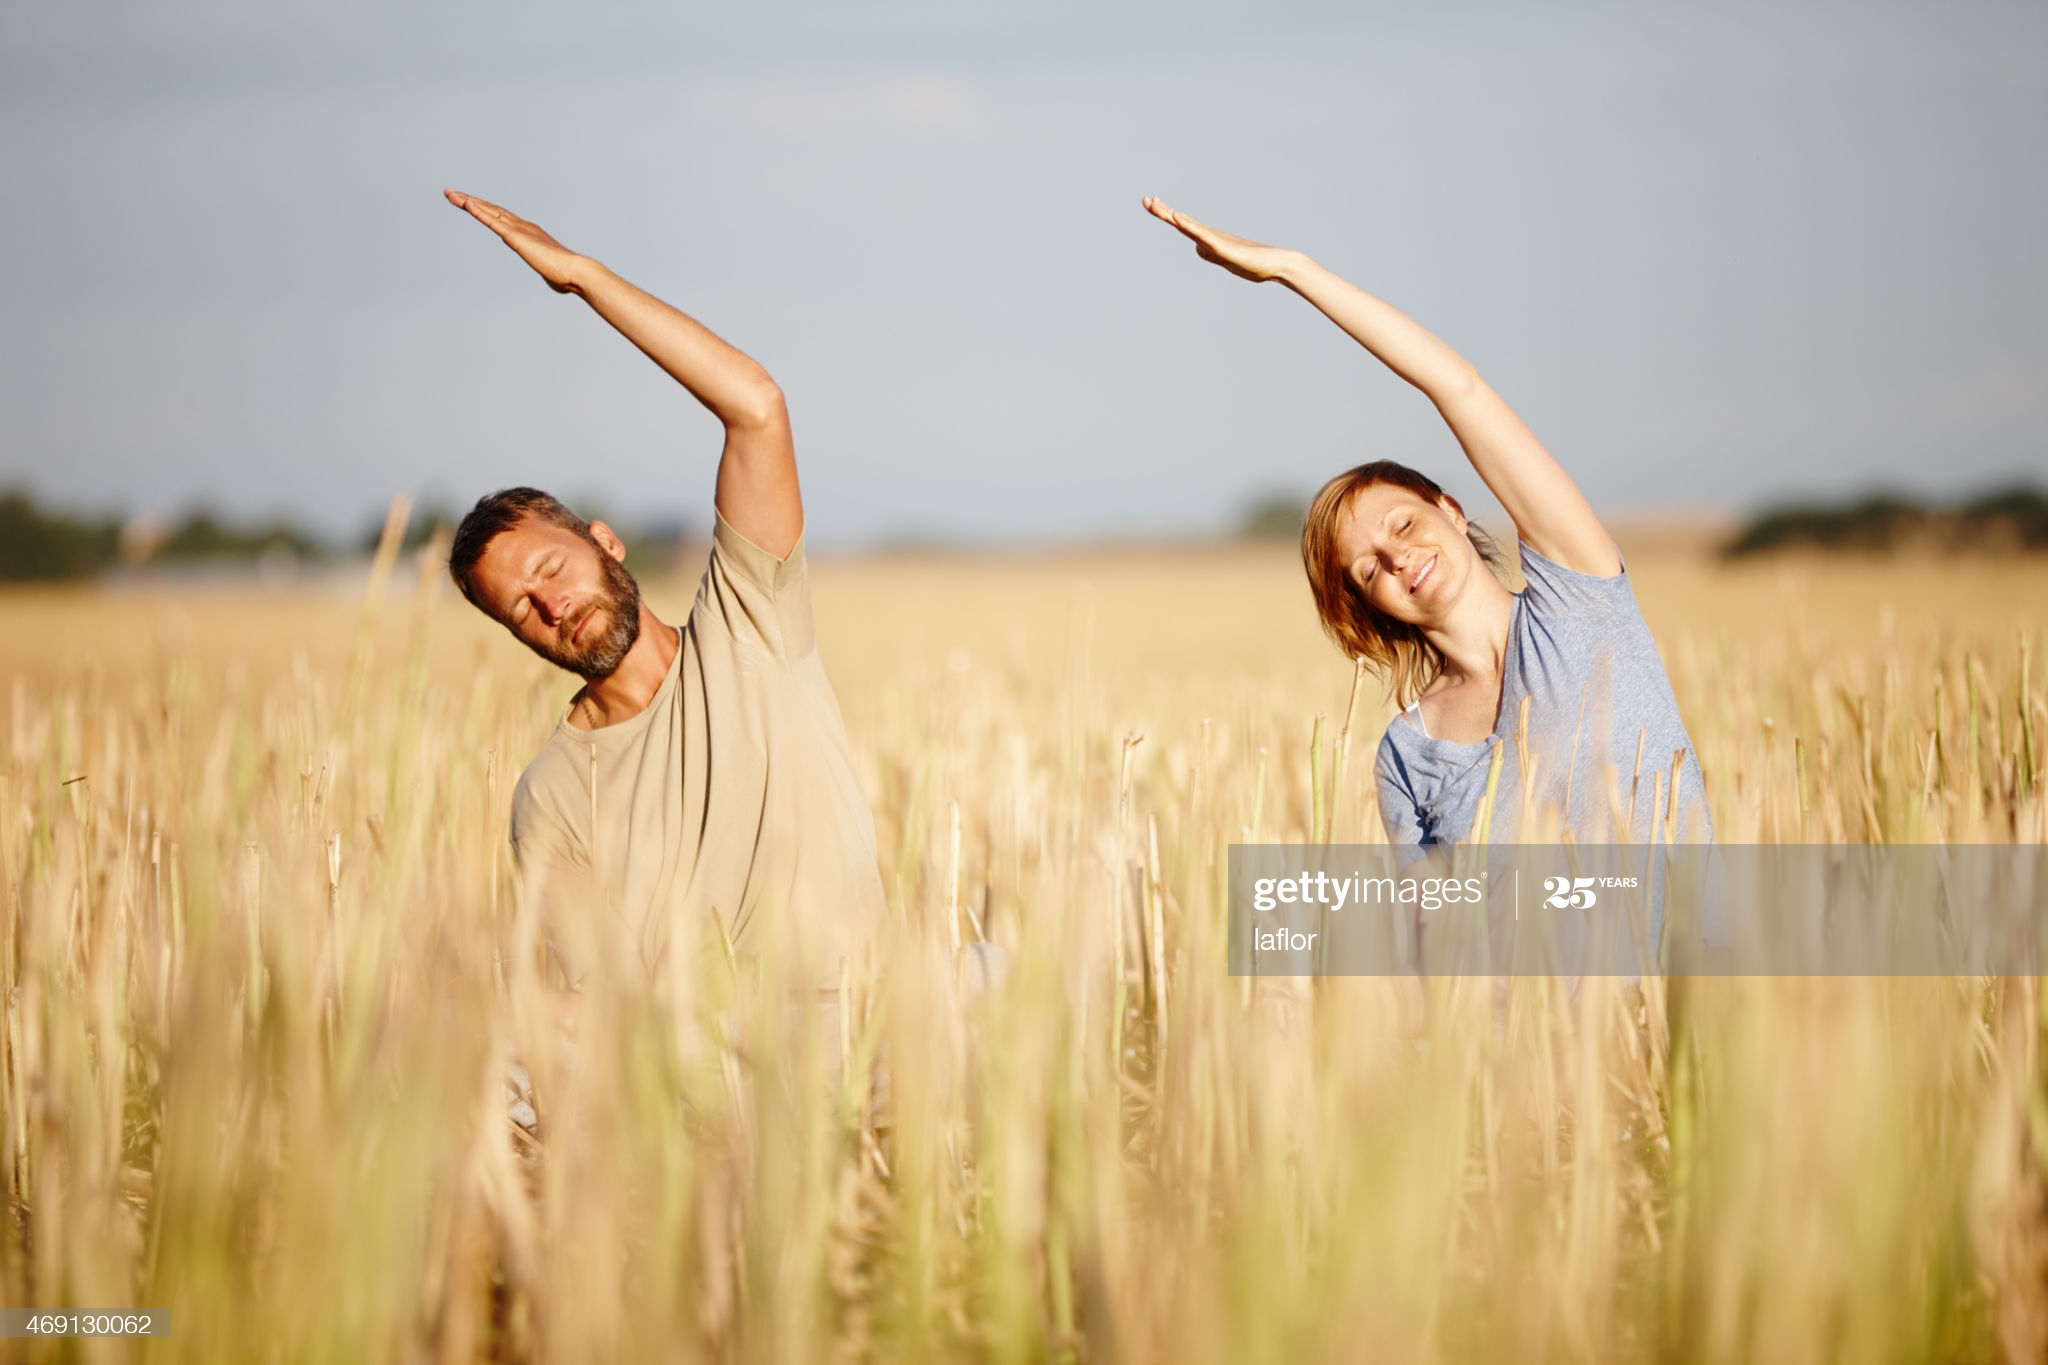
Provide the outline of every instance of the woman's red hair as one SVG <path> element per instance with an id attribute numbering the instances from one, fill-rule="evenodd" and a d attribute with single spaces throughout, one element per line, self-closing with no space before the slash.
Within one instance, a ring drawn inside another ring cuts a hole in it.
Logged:
<path id="1" fill-rule="evenodd" d="M 1424 691 L 1444 669 L 1443 657 L 1416 626 L 1384 615 L 1371 606 L 1336 551 L 1338 518 L 1353 496 L 1367 488 L 1384 483 L 1405 489 L 1433 505 L 1459 506 L 1433 479 L 1394 461 L 1375 461 L 1350 469 L 1327 482 L 1312 501 L 1304 521 L 1301 544 L 1303 562 L 1323 629 L 1349 658 L 1363 658 L 1382 677 L 1397 703 L 1404 707 Z M 1497 568 L 1501 556 L 1489 536 L 1468 521 L 1467 536 L 1483 561 Z"/>

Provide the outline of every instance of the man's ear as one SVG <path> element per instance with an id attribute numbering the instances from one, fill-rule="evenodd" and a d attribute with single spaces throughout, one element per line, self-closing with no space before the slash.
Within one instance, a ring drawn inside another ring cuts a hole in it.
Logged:
<path id="1" fill-rule="evenodd" d="M 590 525 L 590 536 L 604 552 L 616 561 L 623 563 L 626 556 L 625 546 L 609 526 L 600 521 L 592 521 Z"/>

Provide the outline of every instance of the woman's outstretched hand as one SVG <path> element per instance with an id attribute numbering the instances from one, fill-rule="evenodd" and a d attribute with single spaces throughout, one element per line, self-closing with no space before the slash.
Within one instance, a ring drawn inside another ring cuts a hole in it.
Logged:
<path id="1" fill-rule="evenodd" d="M 1260 282 L 1280 279 L 1305 259 L 1299 252 L 1256 242 L 1210 227 L 1173 209 L 1157 198 L 1147 197 L 1142 202 L 1147 211 L 1175 228 L 1196 244 L 1198 256 L 1243 278 Z"/>
<path id="2" fill-rule="evenodd" d="M 443 192 L 450 203 L 464 211 L 491 230 L 557 292 L 583 295 L 577 272 L 586 262 L 538 226 L 515 215 L 499 206 L 452 189 Z"/>

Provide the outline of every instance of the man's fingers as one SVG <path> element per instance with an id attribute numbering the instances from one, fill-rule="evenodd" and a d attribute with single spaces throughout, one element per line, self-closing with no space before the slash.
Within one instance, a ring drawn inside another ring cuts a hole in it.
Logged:
<path id="1" fill-rule="evenodd" d="M 450 189 L 444 191 L 445 196 L 457 207 L 463 209 L 480 222 L 503 235 L 505 231 L 522 224 L 523 220 L 499 206 L 471 195 Z"/>
<path id="2" fill-rule="evenodd" d="M 444 194 L 453 205 L 468 212 L 481 219 L 494 220 L 502 216 L 503 212 L 499 207 L 475 196 L 451 189 L 444 190 Z"/>
<path id="3" fill-rule="evenodd" d="M 486 226 L 497 227 L 504 221 L 504 214 L 498 207 L 476 197 L 451 190 L 445 192 L 450 202 Z"/>

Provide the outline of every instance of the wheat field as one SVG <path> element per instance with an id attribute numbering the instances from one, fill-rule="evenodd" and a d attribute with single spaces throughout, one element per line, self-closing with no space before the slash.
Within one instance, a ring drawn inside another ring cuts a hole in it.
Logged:
<path id="1" fill-rule="evenodd" d="M 1388 711 L 1370 684 L 1347 733 L 1353 669 L 1319 637 L 1291 554 L 1255 548 L 823 561 L 814 569 L 821 642 L 873 802 L 892 921 L 883 949 L 846 970 L 836 1054 L 781 1006 L 771 964 L 705 955 L 687 970 L 585 994 L 566 1023 L 513 885 L 504 834 L 511 785 L 573 688 L 458 601 L 427 555 L 380 595 L 49 590 L 0 593 L 0 964 L 6 1011 L 0 1041 L 0 1297 L 11 1306 L 169 1309 L 172 1333 L 142 1342 L 0 1343 L 12 1359 L 288 1360 L 1863 1361 L 2040 1359 L 2048 1348 L 2048 1120 L 2037 981 L 1949 979 L 1508 983 L 1504 1027 L 1486 982 L 1431 981 L 1421 1023 L 1398 982 L 1232 979 L 1223 968 L 1222 862 L 1230 842 L 1305 839 L 1318 818 L 1311 769 L 1342 774 L 1326 815 L 1338 840 L 1376 840 L 1369 759 Z M 1724 840 L 2048 842 L 2041 750 L 2048 717 L 2034 646 L 2048 624 L 2048 565 L 2034 560 L 1789 561 L 1726 567 L 1645 546 L 1630 560 L 1703 766 Z M 991 985 L 959 969 L 961 941 L 1006 947 L 1010 971 Z M 539 1136 L 507 1119 L 506 1069 L 530 1074 Z M 679 620 L 695 587 L 687 577 L 648 585 L 664 619 Z"/>

